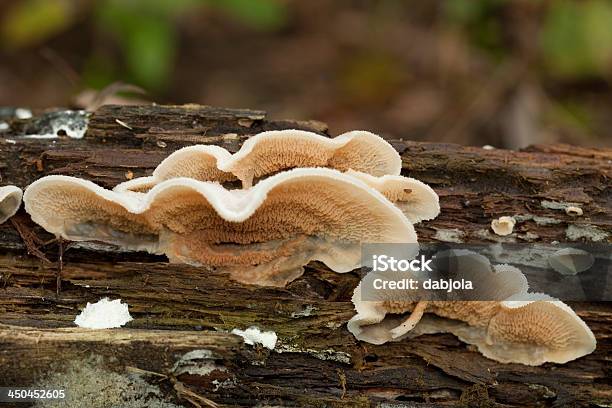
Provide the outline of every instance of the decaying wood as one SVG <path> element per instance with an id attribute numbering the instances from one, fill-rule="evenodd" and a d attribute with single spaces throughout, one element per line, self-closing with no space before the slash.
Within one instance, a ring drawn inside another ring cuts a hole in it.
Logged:
<path id="1" fill-rule="evenodd" d="M 94 354 L 103 367 L 125 375 L 153 373 L 165 397 L 179 405 L 194 406 L 190 401 L 212 401 L 220 406 L 230 405 L 367 406 L 383 403 L 410 406 L 604 406 L 612 401 L 612 305 L 608 303 L 577 303 L 572 305 L 595 333 L 598 343 L 595 353 L 564 365 L 547 364 L 537 368 L 488 360 L 450 335 L 432 335 L 381 346 L 358 343 L 344 326 L 353 313 L 350 297 L 359 277 L 355 273 L 335 274 L 318 263 L 310 264 L 304 276 L 283 289 L 239 285 L 217 271 L 167 263 L 165 258 L 137 252 L 122 252 L 106 245 L 78 244 L 65 249 L 61 274 L 62 289 L 58 297 L 55 291 L 59 260 L 58 242 L 40 228 L 21 210 L 12 221 L 0 225 L 0 386 L 31 386 L 55 371 L 61 372 L 69 361 L 83 362 Z M 484 242 L 513 240 L 493 235 L 489 227 L 491 219 L 504 215 L 523 215 L 516 228 L 519 242 L 612 241 L 610 174 L 612 169 L 612 151 L 564 146 L 534 146 L 522 152 L 390 140 L 403 157 L 405 174 L 428 182 L 441 196 L 442 213 L 436 220 L 417 226 L 420 241 Z M 324 133 L 327 127 L 319 122 L 268 121 L 263 112 L 194 106 L 104 106 L 91 115 L 85 138 L 34 139 L 23 136 L 33 132 L 29 119 L 10 119 L 10 129 L 0 134 L 0 183 L 22 186 L 48 173 L 81 176 L 109 188 L 127 179 L 149 174 L 164 157 L 178 148 L 195 143 L 213 143 L 235 152 L 246 137 L 264 130 L 298 128 Z M 72 321 L 84 304 L 106 296 L 127 302 L 135 319 L 122 329 L 92 332 L 75 328 Z M 228 331 L 253 325 L 277 332 L 280 341 L 274 351 L 246 345 Z M 179 372 L 187 353 L 205 349 L 208 357 L 191 363 L 208 369 Z M 572 202 L 584 210 L 582 217 L 568 216 L 562 208 Z"/>

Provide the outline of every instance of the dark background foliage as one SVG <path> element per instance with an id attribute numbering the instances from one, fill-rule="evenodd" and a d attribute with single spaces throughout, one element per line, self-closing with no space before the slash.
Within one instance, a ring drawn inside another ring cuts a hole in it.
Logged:
<path id="1" fill-rule="evenodd" d="M 585 145 L 611 145 L 612 120 L 612 1 L 606 0 L 437 0 L 418 2 L 390 0 L 369 1 L 327 0 L 7 0 L 0 3 L 0 105 L 39 107 L 62 106 L 90 107 L 99 91 L 118 81 L 143 88 L 145 96 L 127 87 L 116 87 L 124 93 L 108 92 L 103 101 L 128 103 L 144 100 L 166 103 L 196 103 L 267 110 L 273 118 L 316 119 L 327 122 L 333 134 L 352 129 L 365 129 L 407 139 L 443 141 L 516 148 L 535 143 L 559 141 Z"/>

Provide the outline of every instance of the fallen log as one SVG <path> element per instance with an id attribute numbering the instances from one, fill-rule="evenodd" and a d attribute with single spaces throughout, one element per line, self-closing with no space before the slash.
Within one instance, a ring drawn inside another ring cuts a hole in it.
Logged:
<path id="1" fill-rule="evenodd" d="M 241 285 L 214 270 L 167 263 L 165 257 L 119 250 L 107 245 L 62 242 L 40 229 L 23 210 L 0 227 L 0 386 L 32 386 L 62 380 L 77 393 L 85 389 L 83 377 L 138 378 L 155 388 L 158 400 L 185 406 L 229 405 L 372 406 L 383 403 L 398 406 L 604 406 L 612 400 L 610 357 L 612 349 L 612 305 L 607 302 L 585 302 L 571 304 L 593 331 L 598 341 L 595 353 L 563 365 L 548 364 L 538 367 L 495 363 L 450 335 L 429 335 L 379 346 L 359 342 L 346 330 L 345 323 L 354 314 L 350 297 L 360 278 L 356 273 L 335 274 L 319 263 L 310 263 L 304 276 L 282 289 Z M 438 219 L 416 226 L 420 242 L 531 242 L 546 245 L 555 241 L 611 243 L 612 237 L 611 150 L 582 148 L 562 145 L 533 146 L 520 152 L 388 139 L 403 157 L 403 173 L 432 185 L 440 197 L 442 210 Z M 46 174 L 62 174 L 82 177 L 109 188 L 125 180 L 149 174 L 162 159 L 178 148 L 196 143 L 217 144 L 235 152 L 248 136 L 265 130 L 297 128 L 326 134 L 326 125 L 316 121 L 268 121 L 264 112 L 196 106 L 104 106 L 91 114 L 77 117 L 87 122 L 83 138 L 76 138 L 69 124 L 48 136 L 48 121 L 41 121 L 39 113 L 30 119 L 6 118 L 8 129 L 0 133 L 0 183 L 23 187 Z M 94 302 L 105 296 L 126 301 L 135 320 L 117 330 L 95 331 L 74 328 L 73 319 L 86 302 Z M 276 332 L 280 341 L 273 350 L 247 345 L 229 331 L 253 325 Z M 512 238 L 496 236 L 489 227 L 492 219 L 504 215 L 521 215 Z M 568 205 L 580 206 L 585 214 L 579 218 L 564 212 Z M 49 138 L 31 137 L 45 133 Z"/>

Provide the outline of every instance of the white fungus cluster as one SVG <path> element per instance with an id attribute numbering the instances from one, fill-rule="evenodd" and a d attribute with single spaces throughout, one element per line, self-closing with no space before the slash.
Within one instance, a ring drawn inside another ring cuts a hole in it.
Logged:
<path id="1" fill-rule="evenodd" d="M 105 329 L 121 327 L 133 319 L 129 312 L 127 304 L 121 303 L 120 299 L 111 300 L 104 298 L 93 304 L 88 302 L 86 306 L 79 315 L 75 318 L 74 323 L 78 326 L 83 328 L 98 329 Z"/>
<path id="2" fill-rule="evenodd" d="M 117 186 L 111 191 L 85 180 L 64 176 L 46 176 L 31 184 L 24 194 L 25 208 L 33 220 L 55 235 L 74 241 L 101 241 L 127 248 L 167 255 L 170 261 L 215 267 L 227 272 L 238 282 L 261 285 L 283 286 L 303 273 L 303 266 L 314 260 L 321 261 L 337 272 L 348 272 L 360 266 L 361 242 L 417 243 L 413 223 L 435 218 L 439 212 L 438 196 L 430 187 L 417 180 L 401 176 L 401 157 L 390 144 L 372 133 L 361 131 L 350 132 L 331 139 L 311 132 L 287 130 L 266 132 L 252 136 L 235 155 L 217 146 L 190 146 L 174 152 L 159 165 L 150 177 L 136 178 Z M 235 188 L 238 181 L 242 183 L 242 188 Z"/>
<path id="3" fill-rule="evenodd" d="M 107 190 L 88 181 L 66 176 L 46 176 L 31 184 L 24 194 L 25 208 L 35 222 L 57 236 L 76 241 L 100 241 L 132 249 L 167 255 L 170 261 L 212 266 L 228 272 L 234 280 L 249 284 L 283 286 L 300 276 L 307 262 L 319 260 L 336 272 L 348 272 L 361 266 L 361 243 L 418 243 L 413 224 L 435 218 L 440 210 L 438 195 L 428 186 L 417 180 L 401 176 L 402 159 L 390 144 L 372 133 L 360 131 L 349 132 L 332 139 L 306 131 L 286 130 L 261 133 L 252 137 L 234 154 L 216 146 L 190 146 L 172 153 L 149 176 L 133 179 Z M 501 361 L 536 365 L 546 361 L 565 362 L 591 352 L 596 344 L 591 332 L 569 307 L 543 294 L 528 294 L 520 272 L 506 265 L 497 265 L 480 277 L 508 284 L 506 296 L 498 302 L 472 302 L 466 308 L 456 302 L 408 302 L 401 304 L 385 301 L 365 302 L 360 299 L 358 286 L 353 299 L 358 314 L 348 324 L 349 330 L 359 339 L 379 344 L 400 339 L 411 333 L 450 331 L 468 343 L 475 344 L 485 356 Z M 132 319 L 125 304 L 104 299 L 98 304 L 88 305 L 75 322 L 82 327 L 100 328 L 119 327 Z M 275 349 L 277 334 L 251 327 L 231 331 L 245 339 L 245 343 Z M 491 228 L 499 235 L 510 235 L 516 222 L 511 216 L 492 221 Z M 388 319 L 388 314 L 408 313 L 407 320 Z M 535 330 L 524 321 L 542 322 L 542 330 Z M 427 314 L 443 318 L 441 322 L 431 324 Z M 555 333 L 559 338 L 551 339 L 546 334 Z M 528 298 L 513 299 L 517 293 Z"/>
<path id="4" fill-rule="evenodd" d="M 245 343 L 251 345 L 261 344 L 262 346 L 271 350 L 275 348 L 277 340 L 277 336 L 275 332 L 271 331 L 261 331 L 258 327 L 252 326 L 244 330 L 234 329 L 230 332 L 243 338 Z"/>

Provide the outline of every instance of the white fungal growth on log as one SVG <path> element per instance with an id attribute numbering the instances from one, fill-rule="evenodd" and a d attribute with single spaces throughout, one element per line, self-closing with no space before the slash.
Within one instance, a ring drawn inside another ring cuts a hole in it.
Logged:
<path id="1" fill-rule="evenodd" d="M 108 298 L 104 298 L 93 304 L 88 302 L 86 306 L 80 314 L 76 317 L 74 321 L 76 325 L 83 328 L 100 329 L 116 328 L 121 327 L 133 319 L 129 313 L 128 305 L 123 303 L 118 299 L 110 301 Z"/>
<path id="2" fill-rule="evenodd" d="M 262 346 L 272 350 L 275 348 L 277 340 L 277 334 L 273 331 L 268 331 L 262 332 L 258 327 L 252 326 L 244 330 L 234 329 L 230 332 L 243 338 L 245 343 L 250 345 L 261 344 Z"/>

